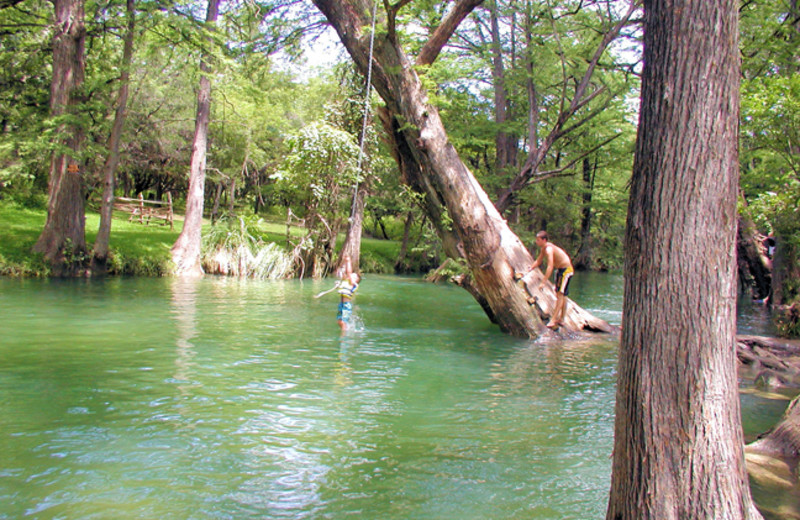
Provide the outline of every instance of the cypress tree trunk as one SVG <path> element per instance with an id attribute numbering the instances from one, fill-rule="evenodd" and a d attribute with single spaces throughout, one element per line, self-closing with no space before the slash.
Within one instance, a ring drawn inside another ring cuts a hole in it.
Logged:
<path id="1" fill-rule="evenodd" d="M 103 171 L 103 191 L 100 215 L 100 225 L 93 249 L 92 264 L 92 271 L 98 274 L 104 274 L 107 270 L 107 261 L 112 220 L 116 171 L 119 160 L 119 145 L 126 117 L 131 64 L 133 52 L 133 44 L 135 25 L 135 11 L 134 0 L 126 0 L 128 21 L 126 33 L 124 39 L 119 92 L 115 117 L 108 145 L 108 154 Z"/>
<path id="2" fill-rule="evenodd" d="M 79 124 L 61 124 L 58 128 L 59 138 L 70 152 L 66 153 L 58 149 L 53 152 L 50 166 L 48 211 L 45 226 L 32 251 L 43 253 L 57 275 L 70 275 L 81 269 L 86 251 L 82 169 L 81 153 L 85 134 Z M 84 5 L 83 0 L 55 0 L 55 26 L 53 42 L 53 76 L 51 86 L 50 113 L 54 118 L 74 112 L 79 101 L 77 92 L 83 84 L 85 73 L 85 46 Z"/>
<path id="3" fill-rule="evenodd" d="M 406 264 L 406 259 L 409 247 L 410 235 L 413 223 L 413 212 L 408 211 L 404 223 L 404 228 L 403 237 L 400 250 L 397 259 L 396 259 L 394 268 L 396 273 L 403 273 L 408 272 L 408 267 Z"/>
<path id="4" fill-rule="evenodd" d="M 495 175 L 502 176 L 510 169 L 517 167 L 518 137 L 508 132 L 506 128 L 510 110 L 510 103 L 506 86 L 506 79 L 498 17 L 498 6 L 496 1 L 492 1 L 489 7 L 490 14 L 492 45 L 492 74 L 494 86 L 495 121 L 499 129 L 495 139 L 496 152 Z"/>
<path id="5" fill-rule="evenodd" d="M 787 408 L 781 421 L 773 428 L 746 447 L 747 460 L 757 466 L 762 462 L 778 461 L 785 464 L 787 476 L 791 479 L 796 479 L 800 462 L 800 397 L 795 397 Z"/>
<path id="6" fill-rule="evenodd" d="M 204 192 L 208 126 L 210 117 L 210 96 L 211 88 L 209 76 L 211 69 L 205 58 L 201 62 L 200 67 L 202 72 L 199 85 L 197 104 L 196 123 L 192 151 L 189 186 L 186 199 L 186 208 L 183 228 L 171 251 L 176 275 L 190 277 L 203 275 L 201 263 L 201 232 L 204 203 Z M 217 19 L 220 0 L 209 0 L 206 19 L 206 25 L 213 25 Z"/>
<path id="7" fill-rule="evenodd" d="M 738 94 L 739 72 L 737 3 L 732 0 L 647 0 L 644 5 L 644 64 L 639 130 L 632 182 L 626 236 L 624 316 L 618 373 L 612 483 L 607 518 L 611 520 L 760 519 L 752 502 L 744 462 L 734 342 L 736 293 L 735 268 L 736 203 L 738 180 Z"/>

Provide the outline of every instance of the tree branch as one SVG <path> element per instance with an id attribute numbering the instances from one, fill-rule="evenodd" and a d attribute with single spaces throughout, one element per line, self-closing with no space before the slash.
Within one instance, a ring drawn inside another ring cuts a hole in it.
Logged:
<path id="1" fill-rule="evenodd" d="M 638 5 L 638 0 L 632 0 L 628 10 L 618 22 L 604 35 L 595 52 L 568 106 L 563 106 L 564 100 L 562 96 L 562 109 L 555 124 L 547 136 L 539 146 L 534 148 L 535 142 L 531 141 L 531 153 L 521 169 L 514 178 L 508 188 L 503 191 L 496 203 L 497 209 L 502 213 L 510 206 L 514 197 L 514 191 L 528 185 L 531 178 L 535 175 L 538 167 L 550 148 L 560 138 L 584 124 L 599 112 L 594 111 L 588 116 L 565 130 L 564 126 L 574 114 L 601 93 L 605 89 L 598 89 L 587 95 L 586 93 L 595 69 L 601 57 L 621 31 L 629 22 Z"/>
<path id="2" fill-rule="evenodd" d="M 383 0 L 384 7 L 387 13 L 387 36 L 390 41 L 396 42 L 396 16 L 400 9 L 409 4 L 413 0 L 401 0 L 395 4 L 391 4 L 389 0 Z"/>
<path id="3" fill-rule="evenodd" d="M 17 4 L 22 2 L 22 0 L 0 0 L 0 9 L 3 9 L 8 7 L 12 7 Z"/>
<path id="4" fill-rule="evenodd" d="M 433 63 L 458 26 L 475 8 L 481 4 L 485 0 L 460 0 L 437 28 L 422 49 L 416 60 L 416 65 L 429 65 Z"/>
<path id="5" fill-rule="evenodd" d="M 528 182 L 527 185 L 534 184 L 555 177 L 572 175 L 575 173 L 562 173 L 571 168 L 576 164 L 619 137 L 620 137 L 620 133 L 611 137 L 589 150 L 581 154 L 564 166 L 556 169 L 536 173 L 535 177 Z"/>

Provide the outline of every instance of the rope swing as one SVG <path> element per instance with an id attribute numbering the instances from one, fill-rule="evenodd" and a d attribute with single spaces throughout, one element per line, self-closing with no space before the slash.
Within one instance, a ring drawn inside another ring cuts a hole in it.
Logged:
<path id="1" fill-rule="evenodd" d="M 359 139 L 359 154 L 357 164 L 357 170 L 360 174 L 362 168 L 364 155 L 365 139 L 368 121 L 369 109 L 369 102 L 371 90 L 372 60 L 373 62 L 374 41 L 378 2 L 375 0 L 373 4 L 372 21 L 370 39 L 367 78 L 364 97 L 363 118 L 362 127 Z M 358 191 L 360 182 L 357 179 L 354 189 L 353 200 L 351 209 L 350 220 L 352 222 L 355 216 Z"/>

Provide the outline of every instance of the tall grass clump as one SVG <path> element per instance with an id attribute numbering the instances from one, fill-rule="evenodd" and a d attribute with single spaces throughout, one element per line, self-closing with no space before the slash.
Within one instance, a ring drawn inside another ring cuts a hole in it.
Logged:
<path id="1" fill-rule="evenodd" d="M 208 273 L 260 279 L 274 279 L 287 278 L 292 272 L 293 263 L 290 256 L 274 243 L 265 243 L 260 237 L 260 220 L 253 217 L 227 217 L 219 220 L 203 237 L 202 263 L 204 270 Z"/>

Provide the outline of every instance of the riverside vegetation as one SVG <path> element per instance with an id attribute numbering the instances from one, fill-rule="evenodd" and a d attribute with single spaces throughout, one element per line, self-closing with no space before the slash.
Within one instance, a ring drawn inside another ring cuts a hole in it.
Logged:
<path id="1" fill-rule="evenodd" d="M 255 218 L 238 217 L 224 220 L 213 226 L 209 223 L 205 224 L 203 260 L 208 272 L 258 278 L 282 278 L 290 275 L 291 261 L 287 247 L 286 225 Z M 119 216 L 114 221 L 109 268 L 110 275 L 160 276 L 170 273 L 170 248 L 179 234 L 182 222 L 177 219 L 174 231 L 159 225 L 146 226 Z M 19 203 L 0 203 L 0 221 L 4 227 L 0 238 L 0 276 L 44 277 L 50 275 L 50 267 L 40 254 L 31 253 L 31 249 L 39 234 L 46 218 L 45 210 L 25 207 Z M 366 238 L 362 243 L 362 270 L 372 273 L 392 273 L 401 244 L 397 241 Z M 100 218 L 97 213 L 87 212 L 87 238 L 91 243 Z M 291 236 L 298 237 L 305 233 L 303 228 L 296 226 L 290 229 Z"/>

